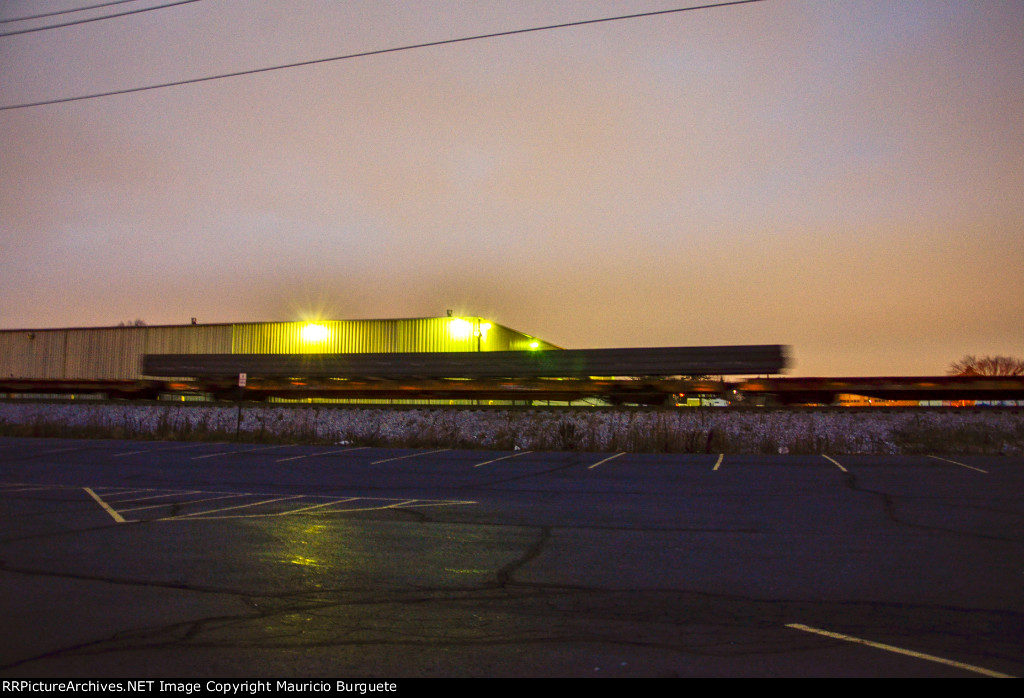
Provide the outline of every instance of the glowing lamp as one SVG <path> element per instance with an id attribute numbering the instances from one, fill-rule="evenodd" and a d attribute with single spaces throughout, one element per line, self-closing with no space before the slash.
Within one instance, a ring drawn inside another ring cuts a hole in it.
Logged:
<path id="1" fill-rule="evenodd" d="M 464 339 L 471 336 L 473 329 L 472 323 L 466 320 L 459 318 L 454 318 L 449 323 L 449 334 L 455 339 Z"/>
<path id="2" fill-rule="evenodd" d="M 301 330 L 300 334 L 301 338 L 304 342 L 313 343 L 325 341 L 329 335 L 329 330 L 323 325 L 310 323 L 304 326 Z"/>

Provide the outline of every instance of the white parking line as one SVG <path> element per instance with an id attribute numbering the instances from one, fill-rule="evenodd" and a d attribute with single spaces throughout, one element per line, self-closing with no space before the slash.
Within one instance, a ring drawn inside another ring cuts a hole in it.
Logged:
<path id="1" fill-rule="evenodd" d="M 600 465 L 620 456 L 625 455 L 626 452 L 620 452 L 613 455 L 595 463 L 589 466 L 588 465 L 588 469 L 593 469 Z"/>
<path id="2" fill-rule="evenodd" d="M 370 464 L 376 464 L 412 458 L 442 452 L 450 451 L 452 449 L 440 449 L 433 451 L 423 452 L 397 457 L 380 460 L 372 462 Z"/>
<path id="3" fill-rule="evenodd" d="M 95 493 L 91 488 L 85 487 L 84 490 L 118 523 L 125 523 L 125 519 L 120 514 L 114 510 Z"/>
<path id="4" fill-rule="evenodd" d="M 290 510 L 286 512 L 279 512 L 271 515 L 276 516 L 288 515 L 301 512 L 309 511 L 314 509 L 321 508 L 341 503 L 346 503 L 352 501 L 356 501 L 358 497 L 348 497 L 343 499 L 333 500 L 328 502 L 301 508 Z"/>
<path id="5" fill-rule="evenodd" d="M 148 493 L 166 491 L 158 488 L 135 488 L 113 487 L 96 486 L 93 489 L 97 491 L 101 491 L 103 495 L 112 501 L 114 497 Z M 173 490 L 176 492 L 179 490 Z"/>
<path id="6" fill-rule="evenodd" d="M 308 458 L 308 455 L 299 455 L 297 456 L 289 457 L 281 459 L 276 459 L 278 460 L 274 461 L 278 463 L 291 461 Z"/>
<path id="7" fill-rule="evenodd" d="M 209 497 L 201 499 L 178 501 L 167 503 L 162 503 L 122 509 L 121 511 L 128 512 L 140 511 L 148 509 L 157 509 L 177 505 L 191 505 L 209 501 L 213 501 L 237 497 L 250 496 L 243 494 L 233 494 L 231 495 L 222 495 L 215 497 Z"/>
<path id="8" fill-rule="evenodd" d="M 415 507 L 419 508 L 428 507 L 463 505 L 474 505 L 476 501 L 406 499 L 394 501 L 388 504 L 352 507 L 334 511 L 330 513 L 344 513 L 387 510 L 402 507 Z M 218 516 L 209 516 L 191 515 L 190 520 L 210 520 L 256 518 L 267 518 L 277 516 L 286 516 L 307 511 L 311 509 L 321 508 L 365 499 L 370 502 L 377 501 L 388 501 L 377 498 L 368 498 L 352 497 L 328 502 L 318 505 L 265 514 L 241 514 Z M 173 521 L 182 518 L 181 516 L 174 516 L 154 520 L 158 521 Z"/>
<path id="9" fill-rule="evenodd" d="M 363 450 L 370 448 L 369 445 L 365 447 L 350 447 L 336 450 L 312 454 L 310 457 L 314 457 L 330 455 L 348 452 L 348 451 Z"/>
<path id="10" fill-rule="evenodd" d="M 844 472 L 848 472 L 846 468 L 842 466 L 839 462 L 825 454 L 821 454 L 823 458 L 828 460 L 837 466 L 840 470 Z"/>
<path id="11" fill-rule="evenodd" d="M 216 516 L 192 515 L 186 515 L 167 517 L 155 520 L 160 521 L 170 521 L 188 516 L 194 520 L 227 519 L 256 518 L 268 518 L 274 516 L 284 516 L 341 503 L 357 500 L 359 498 L 351 497 L 332 501 L 316 505 L 267 514 L 260 514 Z"/>
<path id="12" fill-rule="evenodd" d="M 261 505 L 286 500 L 301 498 L 304 495 L 294 495 L 290 496 L 280 497 L 267 500 L 261 500 L 256 502 L 218 509 L 192 513 L 193 514 L 180 514 L 173 517 L 167 517 L 177 519 L 203 516 L 209 514 Z"/>
<path id="13" fill-rule="evenodd" d="M 163 448 L 152 448 L 119 453 L 113 454 L 113 457 L 119 457 L 144 453 L 152 453 L 186 449 L 193 448 L 204 445 L 204 442 L 197 442 L 197 443 L 174 446 Z"/>
<path id="14" fill-rule="evenodd" d="M 234 452 L 216 452 L 209 454 L 205 454 L 200 456 L 192 457 L 192 460 L 202 459 L 216 457 L 226 455 Z"/>
<path id="15" fill-rule="evenodd" d="M 5 484 L 0 491 L 5 493 L 12 492 L 29 492 L 41 490 L 60 489 L 67 489 L 67 486 L 35 485 L 11 485 Z"/>
<path id="16" fill-rule="evenodd" d="M 831 638 L 864 645 L 933 662 L 939 663 L 996 678 L 1015 678 L 1013 676 L 960 662 L 918 652 L 902 648 L 816 628 L 801 624 L 786 624 L 786 627 L 820 635 Z"/>
<path id="17" fill-rule="evenodd" d="M 492 463 L 516 457 L 530 453 L 533 451 L 521 451 L 509 455 L 478 463 L 472 467 L 478 467 Z"/>
<path id="18" fill-rule="evenodd" d="M 329 513 L 341 513 L 392 509 L 402 507 L 429 507 L 473 505 L 478 502 L 467 500 L 396 499 L 374 497 L 335 497 L 301 494 L 286 496 L 279 496 L 268 493 L 210 491 L 196 490 L 162 490 L 155 488 L 137 488 L 87 487 L 64 485 L 45 485 L 9 482 L 0 484 L 0 494 L 28 491 L 63 490 L 86 491 L 117 523 L 139 523 L 145 521 L 206 520 L 284 516 L 359 502 L 368 502 L 368 506 L 346 507 Z M 163 517 L 147 519 L 143 518 L 125 519 L 122 513 L 174 507 L 189 507 L 201 503 L 242 497 L 259 499 L 235 506 L 224 507 L 189 513 L 178 513 Z M 113 508 L 96 490 L 104 491 L 105 496 L 150 492 L 164 492 L 171 496 L 184 497 L 174 501 L 154 503 L 128 508 Z M 255 507 L 283 501 L 291 501 L 295 507 L 279 511 L 236 515 L 222 513 L 246 508 Z M 213 495 L 200 498 L 187 498 L 196 495 Z M 326 500 L 312 505 L 311 500 Z"/>
<path id="19" fill-rule="evenodd" d="M 717 471 L 719 468 L 724 458 L 724 453 L 720 454 L 719 454 L 718 458 L 713 468 L 713 471 Z"/>
<path id="20" fill-rule="evenodd" d="M 954 464 L 973 470 L 983 473 L 988 474 L 988 471 L 979 468 L 955 461 L 948 459 L 932 455 L 930 455 L 927 457 Z"/>
<path id="21" fill-rule="evenodd" d="M 283 444 L 252 449 L 217 452 L 194 457 L 191 459 L 193 460 L 216 457 L 218 456 L 231 455 L 256 452 L 280 448 L 287 446 L 289 444 Z"/>
<path id="22" fill-rule="evenodd" d="M 352 447 L 354 448 L 349 448 L 332 451 L 317 453 L 296 456 L 280 459 L 274 462 L 284 462 L 308 458 L 336 454 L 345 452 L 365 449 L 370 447 Z"/>
<path id="23" fill-rule="evenodd" d="M 161 494 L 151 495 L 144 497 L 140 497 L 129 499 L 118 499 L 115 503 L 119 506 L 127 503 L 131 503 L 163 498 L 179 496 L 183 494 L 192 494 L 199 493 L 199 491 L 173 491 L 175 492 Z"/>

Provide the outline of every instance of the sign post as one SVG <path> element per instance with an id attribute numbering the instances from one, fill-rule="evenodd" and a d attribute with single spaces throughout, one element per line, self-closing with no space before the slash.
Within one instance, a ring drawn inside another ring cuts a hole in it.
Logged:
<path id="1" fill-rule="evenodd" d="M 247 380 L 247 373 L 239 373 L 238 378 L 238 401 L 236 427 L 236 441 L 238 441 L 240 436 L 240 428 L 242 413 L 242 401 Z"/>

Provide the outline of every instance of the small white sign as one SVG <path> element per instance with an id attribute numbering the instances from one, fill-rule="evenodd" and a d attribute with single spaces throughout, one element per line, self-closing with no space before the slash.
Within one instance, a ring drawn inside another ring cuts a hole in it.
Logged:
<path id="1" fill-rule="evenodd" d="M 238 387 L 245 387 L 247 379 L 247 373 L 239 373 L 238 380 Z"/>

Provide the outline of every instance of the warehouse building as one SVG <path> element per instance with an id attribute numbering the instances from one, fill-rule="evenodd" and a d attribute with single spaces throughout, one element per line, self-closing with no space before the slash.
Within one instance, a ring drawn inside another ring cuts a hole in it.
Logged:
<path id="1" fill-rule="evenodd" d="M 25 380 L 142 380 L 142 356 L 148 354 L 245 354 L 475 352 L 560 349 L 553 344 L 480 317 L 440 317 L 434 318 L 209 324 L 162 326 L 129 326 L 88 328 L 0 330 L 0 378 Z"/>
<path id="2" fill-rule="evenodd" d="M 0 396 L 198 400 L 267 400 L 421 404 L 526 404 L 552 400 L 566 404 L 669 404 L 677 394 L 719 394 L 720 383 L 688 380 L 688 376 L 774 374 L 786 366 L 785 348 L 779 345 L 568 350 L 478 316 L 408 319 L 129 326 L 86 328 L 0 330 Z"/>

